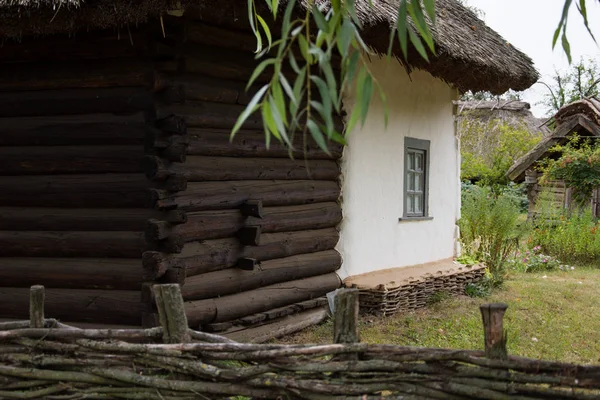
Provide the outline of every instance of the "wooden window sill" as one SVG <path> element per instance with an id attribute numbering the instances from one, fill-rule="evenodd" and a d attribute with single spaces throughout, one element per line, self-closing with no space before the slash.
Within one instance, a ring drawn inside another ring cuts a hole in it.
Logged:
<path id="1" fill-rule="evenodd" d="M 433 220 L 433 217 L 431 216 L 424 216 L 420 217 L 402 217 L 398 218 L 399 222 L 403 222 L 420 221 L 424 221 Z"/>

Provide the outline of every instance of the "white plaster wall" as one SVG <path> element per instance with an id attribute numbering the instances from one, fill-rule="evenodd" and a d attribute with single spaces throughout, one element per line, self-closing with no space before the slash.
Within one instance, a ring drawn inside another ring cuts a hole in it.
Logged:
<path id="1" fill-rule="evenodd" d="M 341 237 L 337 247 L 343 258 L 342 268 L 338 271 L 342 279 L 351 276 L 384 269 L 420 264 L 449 258 L 455 256 L 456 222 L 460 212 L 459 150 L 455 132 L 452 100 L 456 100 L 457 92 L 442 81 L 423 71 L 415 71 L 409 76 L 401 65 L 394 60 L 374 59 L 370 67 L 386 92 L 389 115 L 387 130 L 384 124 L 383 107 L 377 95 L 373 96 L 369 113 L 364 127 L 357 126 L 347 137 L 348 141 L 342 160 L 342 206 L 344 217 L 341 227 Z M 398 221 L 403 214 L 404 136 L 430 140 L 429 214 L 434 220 L 422 221 Z M 352 94 L 347 94 L 344 104 L 349 111 L 355 102 Z"/>

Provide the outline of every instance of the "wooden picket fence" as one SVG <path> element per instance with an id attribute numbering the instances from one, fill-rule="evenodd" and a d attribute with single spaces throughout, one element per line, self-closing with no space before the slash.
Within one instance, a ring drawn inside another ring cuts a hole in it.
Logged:
<path id="1" fill-rule="evenodd" d="M 40 285 L 31 288 L 30 321 L 0 323 L 0 399 L 209 399 L 237 396 L 265 399 L 571 399 L 600 399 L 600 366 L 578 365 L 514 357 L 507 354 L 503 322 L 506 305 L 490 304 L 481 307 L 485 342 L 485 351 L 435 349 L 359 343 L 358 328 L 358 291 L 354 289 L 339 290 L 334 297 L 334 344 L 324 345 L 243 344 L 215 335 L 188 329 L 179 285 L 158 285 L 154 287 L 161 327 L 149 329 L 78 329 L 43 316 L 44 289 Z"/>

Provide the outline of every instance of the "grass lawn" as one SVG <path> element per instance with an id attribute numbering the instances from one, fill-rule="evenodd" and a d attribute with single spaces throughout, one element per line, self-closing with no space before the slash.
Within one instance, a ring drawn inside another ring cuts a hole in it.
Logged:
<path id="1" fill-rule="evenodd" d="M 362 342 L 383 343 L 414 346 L 466 349 L 483 349 L 483 330 L 478 305 L 489 302 L 506 302 L 509 306 L 505 319 L 505 326 L 508 331 L 508 350 L 510 354 L 533 358 L 579 363 L 600 363 L 600 269 L 577 268 L 573 271 L 565 272 L 561 271 L 535 274 L 513 274 L 502 289 L 485 299 L 464 297 L 445 299 L 422 310 L 383 318 L 366 315 L 361 316 L 360 329 Z M 331 320 L 323 324 L 284 339 L 285 343 L 331 343 L 332 327 Z"/>

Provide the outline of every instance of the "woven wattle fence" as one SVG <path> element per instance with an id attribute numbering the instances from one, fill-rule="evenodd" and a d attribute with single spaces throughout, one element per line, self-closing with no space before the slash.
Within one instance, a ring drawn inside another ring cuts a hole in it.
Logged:
<path id="1" fill-rule="evenodd" d="M 334 345 L 314 345 L 242 344 L 214 335 L 188 329 L 178 285 L 158 285 L 154 287 L 161 324 L 161 328 L 130 330 L 76 329 L 43 316 L 43 287 L 32 288 L 30 321 L 0 324 L 0 399 L 210 399 L 237 396 L 268 399 L 600 399 L 600 366 L 583 366 L 507 356 L 502 321 L 506 305 L 482 305 L 486 351 L 459 351 L 358 343 L 358 290 L 339 290 L 334 298 Z"/>

